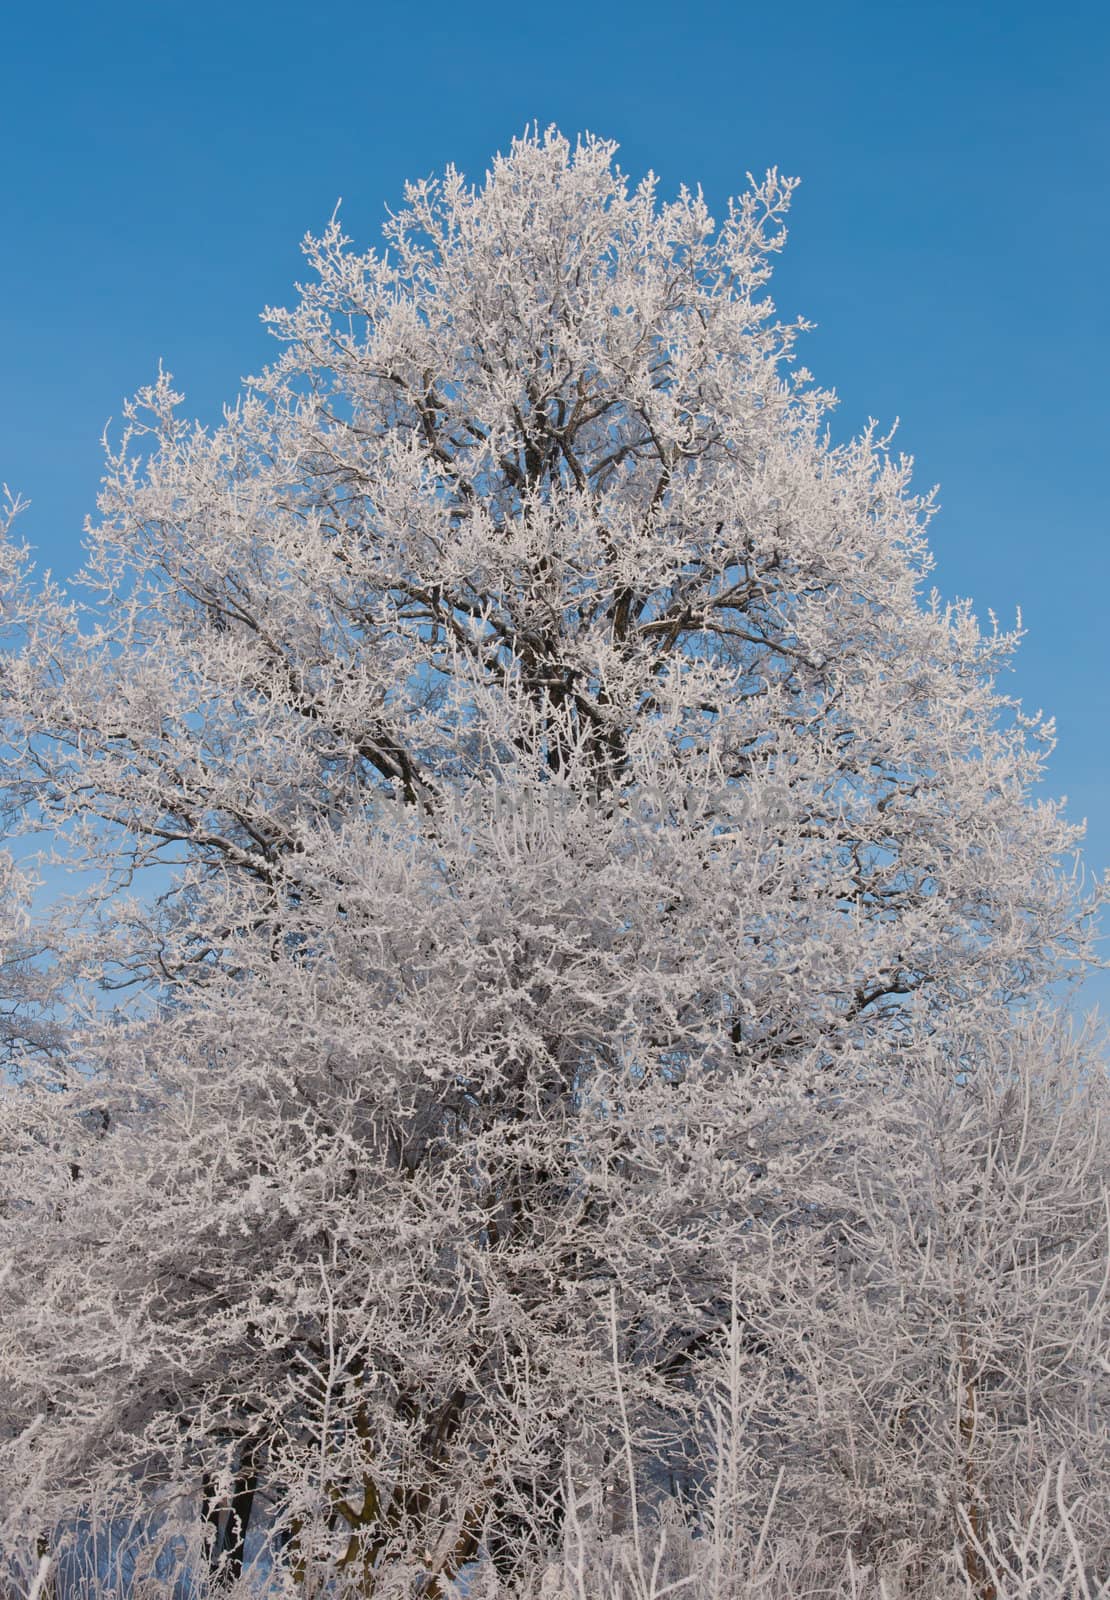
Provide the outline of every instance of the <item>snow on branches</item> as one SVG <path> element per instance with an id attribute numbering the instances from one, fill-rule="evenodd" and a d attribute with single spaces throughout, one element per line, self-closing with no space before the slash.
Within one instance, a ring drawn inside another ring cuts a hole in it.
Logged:
<path id="1" fill-rule="evenodd" d="M 1010 1527 L 1066 1453 L 1073 1521 L 1097 1564 L 1110 1550 L 1110 1527 L 1085 1500 L 1106 1444 L 1105 1126 L 1085 1119 L 1106 1086 L 1097 1055 L 1037 1012 L 1051 984 L 1090 957 L 1092 907 L 1060 864 L 1080 837 L 1054 804 L 1031 797 L 1053 734 L 995 686 L 1017 641 L 927 591 L 929 506 L 876 429 L 834 445 L 824 424 L 832 397 L 813 386 L 766 291 L 794 183 L 770 172 L 715 222 L 698 193 L 661 203 L 653 178 L 630 188 L 608 143 L 522 137 L 474 189 L 456 173 L 410 187 L 380 250 L 357 251 L 335 221 L 304 246 L 313 275 L 293 309 L 266 312 L 282 352 L 213 429 L 186 422 L 166 373 L 129 405 L 73 592 L 27 584 L 12 550 L 3 778 L 12 822 L 51 831 L 89 888 L 54 919 L 53 946 L 72 983 L 46 1067 L 3 1091 L 0 1511 L 13 1549 L 81 1519 L 158 1505 L 198 1561 L 234 1581 L 260 1528 L 281 1586 L 366 1594 L 410 1570 L 434 1596 L 472 1559 L 520 1594 L 575 1537 L 645 1538 L 667 1503 L 681 1508 L 723 1597 L 740 1550 L 772 1550 L 801 1528 L 834 1561 L 899 1562 L 923 1584 L 953 1571 L 987 1600 Z"/>

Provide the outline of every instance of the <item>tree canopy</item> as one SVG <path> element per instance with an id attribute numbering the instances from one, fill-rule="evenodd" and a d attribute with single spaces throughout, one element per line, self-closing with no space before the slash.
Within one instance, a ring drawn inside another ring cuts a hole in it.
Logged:
<path id="1" fill-rule="evenodd" d="M 475 188 L 455 172 L 410 186 L 379 250 L 356 250 L 335 219 L 304 247 L 312 275 L 293 309 L 265 313 L 282 350 L 213 428 L 186 421 L 168 373 L 128 406 L 75 586 L 32 581 L 14 539 L 6 548 L 5 791 L 12 825 L 52 831 L 86 887 L 48 913 L 13 973 L 10 1081 L 3 1093 L 0 1511 L 13 1549 L 67 1524 L 156 1502 L 218 1581 L 239 1579 L 248 1527 L 266 1530 L 278 1585 L 385 1593 L 404 1571 L 431 1596 L 475 1558 L 522 1596 L 573 1539 L 634 1555 L 677 1506 L 723 1597 L 743 1551 L 874 1564 L 993 1597 L 1051 1471 L 1068 1477 L 1058 1562 L 1083 1539 L 1091 1572 L 1110 1555 L 1110 1528 L 1095 1491 L 1107 1438 L 1105 1073 L 1095 1046 L 1052 1017 L 1051 986 L 1090 959 L 1094 904 L 1067 866 L 1081 832 L 1035 790 L 1053 734 L 998 686 L 1018 639 L 930 590 L 929 499 L 874 425 L 844 444 L 766 289 L 795 183 L 771 171 L 713 220 L 701 195 L 627 183 L 609 142 L 521 137 Z"/>

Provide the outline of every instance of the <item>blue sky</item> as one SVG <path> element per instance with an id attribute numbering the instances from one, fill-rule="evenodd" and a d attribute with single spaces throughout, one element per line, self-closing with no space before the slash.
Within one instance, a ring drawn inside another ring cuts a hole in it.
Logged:
<path id="1" fill-rule="evenodd" d="M 102 427 L 163 359 L 204 419 L 268 356 L 258 310 L 291 299 L 303 232 L 323 225 L 341 195 L 347 232 L 369 244 L 404 181 L 454 162 L 473 176 L 531 120 L 616 138 L 633 177 L 652 166 L 666 190 L 700 181 L 717 213 L 745 175 L 773 164 L 803 179 L 775 292 L 781 310 L 817 321 L 801 359 L 841 395 L 838 430 L 901 417 L 900 444 L 917 458 L 921 486 L 940 482 L 942 512 L 933 529 L 938 586 L 1010 621 L 1020 604 L 1029 633 L 1012 688 L 1057 716 L 1060 740 L 1048 788 L 1089 821 L 1088 865 L 1110 868 L 1110 620 L 1110 500 L 1106 450 L 1110 353 L 1110 25 L 1101 5 L 811 3 L 774 7 L 657 4 L 356 5 L 336 0 L 318 13 L 283 0 L 7 7 L 0 106 L 0 477 L 34 501 L 24 532 L 59 573 L 77 566 L 82 519 L 96 499 Z M 1110 1003 L 1110 977 L 1092 987 Z"/>

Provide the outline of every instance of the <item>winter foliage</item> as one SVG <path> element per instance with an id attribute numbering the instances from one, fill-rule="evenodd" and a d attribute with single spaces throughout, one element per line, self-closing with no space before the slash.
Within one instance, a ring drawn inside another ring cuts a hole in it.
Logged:
<path id="1" fill-rule="evenodd" d="M 123 1569 L 88 1554 L 131 1527 L 126 1585 L 133 1594 L 446 1595 L 593 1597 L 968 1596 L 984 1600 L 1110 1594 L 1107 1077 L 1098 1041 L 1056 1014 L 1057 984 L 1092 959 L 1092 897 L 1071 867 L 1080 831 L 1035 790 L 1053 734 L 998 687 L 1017 640 L 929 590 L 928 500 L 874 426 L 844 445 L 766 292 L 794 183 L 769 172 L 714 222 L 700 195 L 628 186 L 609 143 L 522 137 L 475 188 L 456 173 L 410 186 L 380 250 L 357 251 L 335 221 L 304 245 L 312 275 L 293 309 L 266 312 L 281 352 L 214 429 L 186 421 L 168 374 L 138 395 L 109 454 L 85 570 L 68 590 L 32 577 L 13 533 L 4 546 L 3 783 L 11 829 L 51 833 L 77 888 L 34 917 L 14 866 L 2 880 L 5 1080 L 0 1102 L 0 1532 L 12 1595 L 109 1591 Z"/>

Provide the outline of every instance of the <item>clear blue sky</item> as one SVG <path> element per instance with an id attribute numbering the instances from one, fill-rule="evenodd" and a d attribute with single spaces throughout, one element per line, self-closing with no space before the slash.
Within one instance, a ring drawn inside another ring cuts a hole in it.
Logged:
<path id="1" fill-rule="evenodd" d="M 1096 0 L 1057 5 L 802 0 L 789 6 L 632 3 L 356 5 L 338 0 L 318 9 L 281 0 L 198 0 L 188 5 L 63 0 L 54 6 L 8 6 L 1 31 L 0 476 L 34 501 L 25 534 L 60 573 L 77 566 L 82 518 L 95 502 L 103 424 L 163 360 L 207 419 L 268 354 L 257 311 L 291 298 L 303 232 L 321 227 L 341 195 L 346 231 L 368 244 L 405 179 L 455 164 L 479 177 L 490 155 L 533 119 L 616 138 L 633 177 L 653 166 L 667 188 L 700 182 L 717 211 L 745 174 L 774 164 L 803 178 L 775 295 L 783 312 L 816 320 L 802 359 L 841 395 L 840 430 L 897 416 L 923 486 L 940 481 L 942 513 L 933 530 L 938 585 L 1010 620 L 1020 603 L 1029 630 L 1014 688 L 1057 716 L 1060 739 L 1050 787 L 1089 820 L 1090 867 L 1110 867 L 1108 370 L 1110 362 L 1110 21 Z M 1110 978 L 1093 988 L 1108 1003 Z"/>

